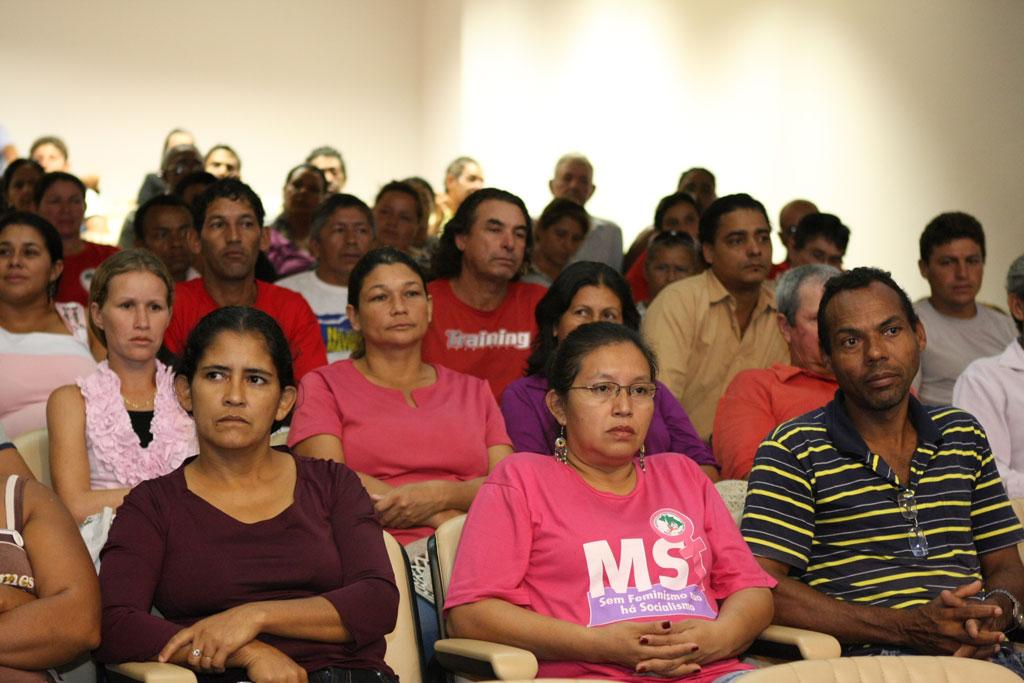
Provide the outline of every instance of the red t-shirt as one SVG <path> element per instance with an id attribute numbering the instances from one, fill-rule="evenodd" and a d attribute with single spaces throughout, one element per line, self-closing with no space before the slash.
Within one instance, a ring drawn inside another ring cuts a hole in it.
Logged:
<path id="1" fill-rule="evenodd" d="M 63 260 L 64 267 L 55 300 L 62 302 L 77 302 L 87 307 L 90 287 L 95 270 L 107 257 L 119 251 L 118 247 L 83 241 L 83 250 L 77 254 L 69 256 L 65 255 Z"/>
<path id="2" fill-rule="evenodd" d="M 773 265 L 769 272 L 768 279 L 770 280 L 774 280 L 790 269 L 791 269 L 792 265 L 790 261 L 787 260 Z"/>
<path id="3" fill-rule="evenodd" d="M 439 364 L 487 380 L 495 397 L 499 399 L 507 384 L 523 376 L 537 330 L 534 315 L 535 307 L 547 290 L 539 285 L 517 282 L 510 283 L 505 299 L 499 307 L 492 311 L 481 311 L 466 304 L 455 295 L 449 280 L 441 279 L 429 283 L 428 290 L 433 299 L 433 319 L 423 343 L 423 356 L 425 361 Z"/>
<path id="4" fill-rule="evenodd" d="M 296 292 L 257 280 L 257 297 L 254 307 L 271 315 L 281 327 L 288 341 L 292 356 L 296 381 L 300 380 L 308 371 L 327 364 L 326 355 L 318 320 L 303 297 Z M 203 278 L 177 283 L 172 318 L 164 337 L 164 344 L 171 353 L 179 355 L 183 349 L 189 333 L 200 320 L 219 306 L 206 291 Z"/>
<path id="5" fill-rule="evenodd" d="M 632 492 L 622 496 L 591 488 L 574 469 L 547 455 L 518 453 L 501 460 L 479 490 L 469 512 L 459 546 L 444 609 L 488 599 L 499 599 L 560 620 L 594 628 L 621 621 L 717 619 L 720 603 L 739 590 L 754 587 L 771 588 L 777 583 L 758 565 L 712 483 L 691 459 L 674 453 L 647 458 L 645 471 L 637 470 L 637 484 Z M 640 683 L 653 679 L 613 664 L 549 660 L 539 662 L 538 678 L 602 678 Z M 732 658 L 707 664 L 685 680 L 706 683 L 726 673 L 749 668 Z"/>

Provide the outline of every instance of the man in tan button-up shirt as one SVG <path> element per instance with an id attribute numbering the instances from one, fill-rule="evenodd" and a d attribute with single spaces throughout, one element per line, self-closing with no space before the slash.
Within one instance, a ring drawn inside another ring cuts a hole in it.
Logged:
<path id="1" fill-rule="evenodd" d="M 788 364 L 790 360 L 788 348 L 776 324 L 776 308 L 773 294 L 766 281 L 771 265 L 772 248 L 769 222 L 763 205 L 748 195 L 738 194 L 720 198 L 710 206 L 701 218 L 700 239 L 704 258 L 711 268 L 699 275 L 678 281 L 665 288 L 653 301 L 644 319 L 643 332 L 657 354 L 661 370 L 659 379 L 666 384 L 680 401 L 702 438 L 709 440 L 718 401 L 733 377 L 743 369 L 768 367 L 774 363 Z"/>

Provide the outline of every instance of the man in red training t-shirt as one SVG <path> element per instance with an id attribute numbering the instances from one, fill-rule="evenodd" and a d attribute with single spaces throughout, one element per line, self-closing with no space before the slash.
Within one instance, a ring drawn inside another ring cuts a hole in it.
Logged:
<path id="1" fill-rule="evenodd" d="M 427 286 L 433 301 L 433 318 L 423 345 L 423 355 L 426 360 L 487 380 L 496 397 L 500 397 L 506 385 L 523 375 L 536 331 L 534 308 L 546 291 L 542 286 L 517 282 L 532 241 L 531 221 L 523 201 L 518 197 L 501 189 L 485 188 L 472 194 L 464 201 L 445 228 L 434 264 L 436 279 Z"/>
<path id="2" fill-rule="evenodd" d="M 206 315 L 219 307 L 237 305 L 256 307 L 271 315 L 281 327 L 288 341 L 293 359 L 295 379 L 299 380 L 305 373 L 328 363 L 318 321 L 304 298 L 296 292 L 255 280 L 256 260 L 260 250 L 266 247 L 269 235 L 263 224 L 264 210 L 258 195 L 247 185 L 231 177 L 213 184 L 196 198 L 195 229 L 189 233 L 189 249 L 202 258 L 204 277 L 180 283 L 176 286 L 172 318 L 164 339 L 165 346 L 174 355 L 180 354 L 193 327 Z"/>

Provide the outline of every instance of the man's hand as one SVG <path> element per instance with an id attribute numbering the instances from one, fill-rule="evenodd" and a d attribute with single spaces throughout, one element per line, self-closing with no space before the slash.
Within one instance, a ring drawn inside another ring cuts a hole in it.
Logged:
<path id="1" fill-rule="evenodd" d="M 954 591 L 945 590 L 935 599 L 923 606 L 901 611 L 902 621 L 901 625 L 906 644 L 926 654 L 952 655 L 976 657 L 982 657 L 993 651 L 1006 638 L 1001 632 L 990 630 L 991 621 L 1003 614 L 1001 608 L 993 604 L 968 600 L 980 592 L 982 585 L 980 580 L 957 587 Z"/>

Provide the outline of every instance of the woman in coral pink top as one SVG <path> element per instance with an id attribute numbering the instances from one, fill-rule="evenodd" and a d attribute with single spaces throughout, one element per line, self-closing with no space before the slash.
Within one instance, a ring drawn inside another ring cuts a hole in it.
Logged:
<path id="1" fill-rule="evenodd" d="M 421 344 L 430 321 L 431 307 L 422 272 L 411 257 L 388 246 L 366 253 L 350 274 L 348 316 L 362 337 L 364 348 L 353 353 L 353 357 L 313 371 L 302 378 L 288 441 L 297 454 L 336 460 L 355 470 L 373 499 L 380 522 L 402 542 L 410 555 L 417 592 L 427 601 L 432 597 L 426 552 L 426 539 L 440 523 L 467 510 L 488 472 L 512 450 L 503 419 L 486 381 L 421 361 Z M 424 604 L 420 613 L 432 616 L 433 606 Z M 432 634 L 423 635 L 429 652 Z"/>
<path id="2" fill-rule="evenodd" d="M 674 453 L 645 458 L 643 444 L 654 410 L 656 368 L 653 355 L 636 332 L 620 324 L 600 322 L 580 326 L 561 343 L 555 353 L 546 401 L 561 428 L 554 457 L 521 452 L 501 462 L 482 487 L 466 520 L 447 597 L 449 630 L 453 636 L 500 642 L 530 650 L 540 659 L 539 678 L 600 678 L 640 683 L 651 679 L 725 683 L 751 668 L 735 659 L 771 621 L 773 579 L 759 567 L 710 481 L 691 459 Z"/>
<path id="3" fill-rule="evenodd" d="M 107 508 L 118 509 L 128 491 L 138 483 L 171 472 L 196 451 L 195 427 L 192 420 L 179 405 L 174 393 L 172 371 L 155 358 L 171 315 L 173 280 L 162 262 L 146 250 L 128 250 L 109 257 L 97 270 L 90 286 L 90 324 L 95 335 L 107 348 L 107 359 L 91 374 L 53 392 L 47 406 L 53 487 L 78 522 Z"/>

